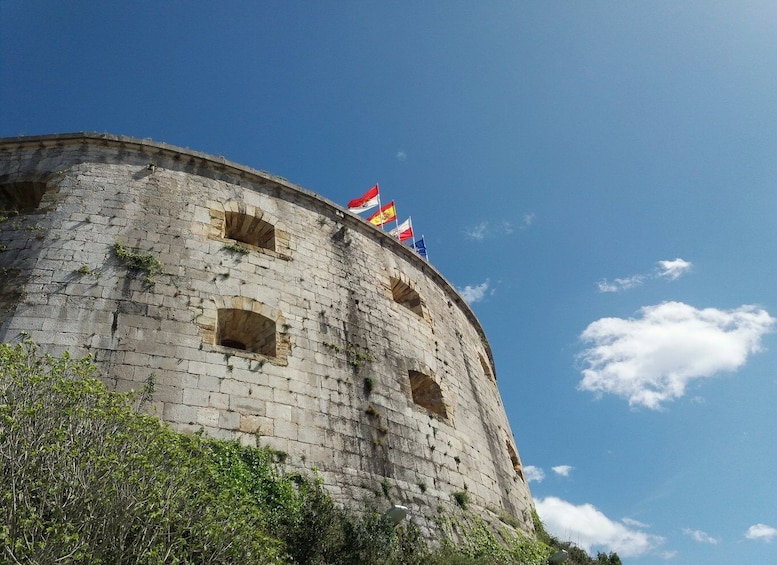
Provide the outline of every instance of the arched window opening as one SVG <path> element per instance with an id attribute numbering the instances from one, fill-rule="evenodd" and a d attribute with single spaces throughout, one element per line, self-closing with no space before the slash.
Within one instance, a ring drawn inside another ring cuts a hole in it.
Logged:
<path id="1" fill-rule="evenodd" d="M 274 251 L 276 250 L 276 246 L 275 229 L 273 225 L 261 219 L 251 215 L 239 212 L 229 211 L 225 211 L 225 237 L 231 239 L 257 247 Z"/>
<path id="2" fill-rule="evenodd" d="M 495 377 L 488 362 L 487 362 L 485 358 L 482 354 L 478 353 L 479 360 L 484 373 L 490 380 L 495 382 Z"/>
<path id="3" fill-rule="evenodd" d="M 43 195 L 46 191 L 48 185 L 44 182 L 12 182 L 0 184 L 0 211 L 13 212 L 24 214 L 34 212 L 40 205 Z"/>
<path id="4" fill-rule="evenodd" d="M 519 477 L 523 480 L 522 466 L 515 450 L 512 446 L 509 440 L 506 440 L 506 445 L 509 456 L 514 470 Z"/>
<path id="5" fill-rule="evenodd" d="M 423 311 L 421 298 L 417 291 L 416 291 L 407 284 L 399 279 L 392 277 L 391 280 L 391 288 L 393 300 L 399 304 L 407 308 L 419 316 L 423 317 Z"/>
<path id="6" fill-rule="evenodd" d="M 443 400 L 441 389 L 437 383 L 430 377 L 417 371 L 411 370 L 408 371 L 412 394 L 412 398 L 415 403 L 423 407 L 444 419 L 447 419 L 447 410 Z"/>
<path id="7" fill-rule="evenodd" d="M 248 310 L 224 308 L 218 310 L 218 322 L 216 338 L 216 345 L 263 355 L 269 357 L 277 357 L 276 325 L 274 321 L 259 314 Z"/>

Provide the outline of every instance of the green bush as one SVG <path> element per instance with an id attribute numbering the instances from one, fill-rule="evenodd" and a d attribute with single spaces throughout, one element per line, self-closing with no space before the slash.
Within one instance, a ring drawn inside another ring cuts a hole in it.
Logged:
<path id="1" fill-rule="evenodd" d="M 51 563 L 62 561 L 73 563 L 226 563 L 245 562 L 282 563 L 283 548 L 280 542 L 266 534 L 250 500 L 216 473 L 214 443 L 201 437 L 175 433 L 154 418 L 134 411 L 132 395 L 111 393 L 94 376 L 96 370 L 89 359 L 36 357 L 33 344 L 0 345 L 0 532 L 0 544 L 4 549 L 3 561 L 27 563 Z"/>
<path id="2" fill-rule="evenodd" d="M 429 561 L 433 565 L 453 564 L 460 565 L 509 565 L 513 564 L 534 565 L 545 564 L 553 549 L 539 540 L 531 539 L 506 528 L 497 531 L 476 514 L 466 511 L 454 514 L 438 513 L 436 520 L 444 536 L 443 546 L 431 556 L 437 560 Z"/>
<path id="3" fill-rule="evenodd" d="M 31 340 L 16 345 L 0 344 L 0 563 L 169 564 L 408 565 L 462 565 L 543 564 L 551 550 L 546 544 L 506 531 L 497 534 L 480 519 L 462 509 L 445 521 L 439 547 L 430 549 L 416 526 L 408 520 L 396 527 L 374 507 L 344 508 L 335 505 L 318 477 L 283 471 L 276 451 L 174 432 L 157 419 L 137 411 L 143 400 L 153 392 L 151 380 L 139 395 L 110 392 L 97 377 L 92 360 L 39 355 Z"/>

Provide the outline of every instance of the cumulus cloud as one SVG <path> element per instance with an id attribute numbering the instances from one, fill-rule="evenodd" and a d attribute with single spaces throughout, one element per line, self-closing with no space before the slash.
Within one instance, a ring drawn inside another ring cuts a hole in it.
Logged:
<path id="1" fill-rule="evenodd" d="M 522 229 L 528 229 L 534 222 L 535 218 L 535 214 L 533 213 L 526 213 L 528 214 L 524 214 L 520 227 Z"/>
<path id="2" fill-rule="evenodd" d="M 467 303 L 472 304 L 480 301 L 484 299 L 489 287 L 489 281 L 487 278 L 484 282 L 477 285 L 468 285 L 462 288 L 458 289 L 462 297 Z"/>
<path id="3" fill-rule="evenodd" d="M 535 466 L 525 466 L 523 470 L 526 478 L 527 482 L 536 482 L 538 483 L 543 481 L 545 477 L 545 473 L 542 469 Z"/>
<path id="4" fill-rule="evenodd" d="M 596 283 L 600 292 L 618 292 L 630 289 L 640 285 L 649 280 L 663 278 L 661 279 L 675 280 L 688 273 L 692 268 L 692 263 L 679 258 L 673 260 L 666 260 L 658 261 L 656 269 L 652 273 L 636 274 L 621 278 L 617 278 L 612 281 L 604 279 Z"/>
<path id="5" fill-rule="evenodd" d="M 620 522 L 612 520 L 591 504 L 576 505 L 555 497 L 548 497 L 535 501 L 536 509 L 546 528 L 551 534 L 562 539 L 574 540 L 582 548 L 590 553 L 594 547 L 605 552 L 616 551 L 622 558 L 637 557 L 655 549 L 665 541 L 663 537 L 651 535 Z"/>
<path id="6" fill-rule="evenodd" d="M 396 159 L 401 162 L 406 160 L 407 159 L 407 155 L 406 154 L 403 150 L 399 150 L 396 154 Z"/>
<path id="7" fill-rule="evenodd" d="M 695 530 L 687 528 L 683 528 L 683 533 L 698 542 L 703 543 L 711 544 L 713 545 L 718 544 L 719 540 L 711 536 L 705 532 L 700 530 Z"/>
<path id="8" fill-rule="evenodd" d="M 764 541 L 769 542 L 775 537 L 777 537 L 777 528 L 772 527 L 762 523 L 758 523 L 749 527 L 745 535 L 747 539 Z"/>
<path id="9" fill-rule="evenodd" d="M 659 267 L 658 276 L 672 280 L 675 280 L 682 276 L 691 270 L 693 264 L 680 258 L 677 258 L 672 261 L 667 260 L 659 261 L 658 263 Z"/>
<path id="10" fill-rule="evenodd" d="M 631 406 L 644 406 L 651 409 L 659 409 L 664 402 L 682 397 L 688 384 L 693 380 L 712 376 L 719 372 L 736 370 L 745 364 L 749 355 L 761 350 L 761 337 L 772 330 L 775 320 L 764 310 L 746 305 L 733 310 L 719 310 L 714 308 L 698 309 L 680 302 L 666 302 L 658 305 L 643 307 L 637 319 L 603 318 L 590 324 L 581 335 L 581 340 L 594 345 L 580 354 L 579 358 L 589 366 L 582 371 L 583 378 L 579 384 L 579 389 L 598 393 L 610 393 L 626 398 Z"/>
<path id="11" fill-rule="evenodd" d="M 571 471 L 575 468 L 569 465 L 561 465 L 552 467 L 553 472 L 559 475 L 564 477 L 568 477 Z"/>

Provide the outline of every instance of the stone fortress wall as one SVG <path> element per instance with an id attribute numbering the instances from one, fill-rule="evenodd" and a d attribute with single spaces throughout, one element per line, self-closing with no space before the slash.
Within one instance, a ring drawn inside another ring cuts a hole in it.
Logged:
<path id="1" fill-rule="evenodd" d="M 0 139 L 0 211 L 0 297 L 0 339 L 13 342 L 24 330 L 48 353 L 92 354 L 109 385 L 119 390 L 139 389 L 153 377 L 156 388 L 148 409 L 179 430 L 266 445 L 288 454 L 286 464 L 305 469 L 316 467 L 335 498 L 343 502 L 371 499 L 387 484 L 394 503 L 406 505 L 422 527 L 431 527 L 430 514 L 453 504 L 452 493 L 467 491 L 473 508 L 488 520 L 504 512 L 517 518 L 524 532 L 532 534 L 531 497 L 496 384 L 491 350 L 478 320 L 450 283 L 415 253 L 370 224 L 317 195 L 274 176 L 207 155 L 150 141 L 109 135 L 77 134 Z M 159 261 L 162 273 L 153 274 L 129 268 L 125 251 Z"/>

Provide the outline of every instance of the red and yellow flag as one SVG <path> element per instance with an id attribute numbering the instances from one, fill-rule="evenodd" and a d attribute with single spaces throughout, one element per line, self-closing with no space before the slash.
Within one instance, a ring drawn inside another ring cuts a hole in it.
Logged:
<path id="1" fill-rule="evenodd" d="M 395 221 L 397 217 L 394 201 L 392 201 L 384 206 L 367 220 L 375 226 L 381 226 L 391 221 Z"/>

